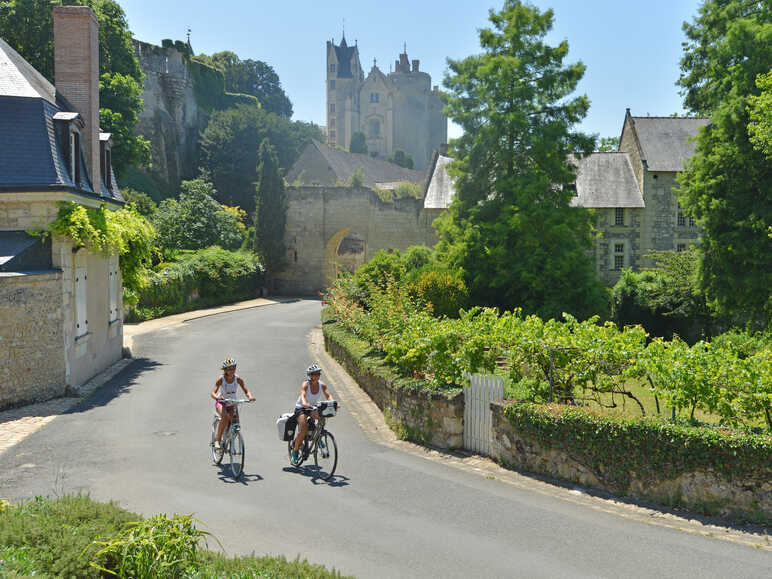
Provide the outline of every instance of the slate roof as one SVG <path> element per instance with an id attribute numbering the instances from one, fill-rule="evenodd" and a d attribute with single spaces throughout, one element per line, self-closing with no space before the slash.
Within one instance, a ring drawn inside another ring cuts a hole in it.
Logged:
<path id="1" fill-rule="evenodd" d="M 333 44 L 338 62 L 337 73 L 337 78 L 350 78 L 353 76 L 351 68 L 351 61 L 355 53 L 356 47 L 349 47 L 346 42 L 345 36 L 343 36 L 341 43 L 338 47 Z"/>
<path id="2" fill-rule="evenodd" d="M 40 237 L 32 236 L 23 231 L 0 231 L 0 272 L 39 271 L 50 270 L 52 266 L 50 243 Z"/>
<path id="3" fill-rule="evenodd" d="M 695 146 L 694 138 L 697 134 L 699 128 L 709 123 L 709 118 L 669 117 L 632 117 L 634 125 L 642 149 L 642 158 L 646 160 L 649 171 L 667 171 L 674 172 L 683 170 L 684 162 L 694 154 Z"/>
<path id="4" fill-rule="evenodd" d="M 390 162 L 374 158 L 366 154 L 357 154 L 333 148 L 317 141 L 311 141 L 306 147 L 314 147 L 324 158 L 336 178 L 343 182 L 348 182 L 351 177 L 357 169 L 361 169 L 365 176 L 364 185 L 371 187 L 376 187 L 383 183 L 406 181 L 423 185 L 427 174 L 423 171 L 407 169 Z M 299 173 L 304 169 L 297 164 L 302 162 L 302 158 L 291 168 L 287 175 Z"/>
<path id="5" fill-rule="evenodd" d="M 632 165 L 628 154 L 623 152 L 596 152 L 578 161 L 576 184 L 576 196 L 571 200 L 571 205 L 589 208 L 645 208 L 643 197 L 634 174 Z"/>
<path id="6" fill-rule="evenodd" d="M 454 183 L 448 171 L 448 165 L 454 160 L 450 157 L 441 155 L 435 153 L 432 165 L 430 168 L 430 177 L 427 184 L 424 199 L 424 208 L 429 209 L 444 209 L 449 206 L 455 194 Z"/>
<path id="7" fill-rule="evenodd" d="M 56 88 L 0 38 L 0 193 L 11 192 L 58 190 L 63 189 L 90 196 L 98 196 L 117 201 L 123 202 L 113 174 L 112 188 L 108 190 L 103 181 L 95 191 L 88 179 L 85 159 L 81 150 L 79 157 L 81 181 L 75 184 L 69 173 L 65 152 L 66 141 L 63 132 L 66 121 L 76 119 L 72 108 L 62 97 L 56 94 Z"/>

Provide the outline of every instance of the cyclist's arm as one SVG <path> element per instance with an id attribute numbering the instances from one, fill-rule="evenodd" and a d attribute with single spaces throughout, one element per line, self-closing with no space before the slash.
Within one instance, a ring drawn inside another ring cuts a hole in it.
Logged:
<path id="1" fill-rule="evenodd" d="M 244 392 L 248 399 L 253 400 L 254 400 L 254 396 L 252 394 L 246 386 L 242 378 L 238 377 L 237 379 L 239 384 L 242 388 Z"/>
<path id="2" fill-rule="evenodd" d="M 320 385 L 328 401 L 329 400 L 333 400 L 333 398 L 328 389 L 326 384 L 320 381 Z"/>
<path id="3" fill-rule="evenodd" d="M 211 398 L 212 398 L 217 401 L 218 400 L 222 399 L 222 397 L 217 394 L 222 382 L 222 377 L 218 378 L 210 394 Z"/>
<path id="4" fill-rule="evenodd" d="M 301 387 L 301 392 L 300 397 L 301 405 L 305 408 L 309 408 L 311 407 L 307 400 L 306 396 L 308 388 L 308 381 L 304 381 Z"/>

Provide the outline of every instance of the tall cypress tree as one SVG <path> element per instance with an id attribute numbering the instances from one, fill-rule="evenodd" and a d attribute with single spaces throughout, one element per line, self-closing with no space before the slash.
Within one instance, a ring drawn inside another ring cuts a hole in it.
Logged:
<path id="1" fill-rule="evenodd" d="M 259 149 L 258 179 L 256 184 L 255 209 L 255 251 L 258 255 L 269 277 L 279 269 L 283 262 L 285 250 L 284 243 L 284 234 L 286 222 L 287 203 L 283 178 L 281 174 L 277 155 L 269 140 L 265 138 L 261 143 Z"/>

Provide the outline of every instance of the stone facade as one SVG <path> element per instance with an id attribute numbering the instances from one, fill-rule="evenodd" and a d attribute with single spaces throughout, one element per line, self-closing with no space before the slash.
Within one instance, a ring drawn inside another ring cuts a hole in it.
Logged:
<path id="1" fill-rule="evenodd" d="M 714 472 L 704 471 L 685 472 L 671 479 L 644 479 L 631 472 L 630 486 L 621 489 L 605 481 L 603 466 L 594 471 L 562 449 L 544 447 L 534 440 L 515 430 L 503 412 L 507 402 L 491 402 L 492 418 L 492 458 L 505 465 L 516 469 L 548 476 L 615 493 L 653 501 L 663 504 L 678 505 L 698 510 L 708 507 L 722 516 L 741 519 L 763 517 L 772 521 L 772 482 L 763 476 L 730 479 Z"/>
<path id="2" fill-rule="evenodd" d="M 422 391 L 412 391 L 396 387 L 388 380 L 372 373 L 360 366 L 345 348 L 325 333 L 325 348 L 347 371 L 367 393 L 383 413 L 387 423 L 400 437 L 444 449 L 463 449 L 463 435 L 464 397 L 462 392 L 450 394 Z"/>
<path id="3" fill-rule="evenodd" d="M 366 78 L 359 60 L 358 46 L 348 46 L 344 37 L 339 46 L 328 40 L 326 50 L 326 107 L 328 144 L 348 148 L 354 132 L 364 132 L 369 152 L 383 158 L 390 157 L 398 148 L 408 152 L 413 158 L 416 169 L 424 170 L 428 167 L 433 151 L 447 141 L 447 119 L 442 112 L 443 105 L 437 86 L 432 87 L 430 75 L 419 70 L 419 60 L 408 61 L 406 49 L 395 62 L 394 71 L 386 75 L 374 63 Z"/>
<path id="4" fill-rule="evenodd" d="M 374 190 L 363 188 L 339 187 L 309 187 L 288 187 L 286 192 L 288 203 L 285 243 L 287 247 L 286 267 L 274 277 L 274 291 L 286 295 L 314 295 L 334 280 L 340 267 L 344 265 L 351 271 L 370 260 L 377 251 L 383 249 L 403 250 L 412 245 L 433 245 L 437 240 L 432 225 L 433 215 L 424 212 L 422 199 L 404 198 L 389 202 L 382 201 Z"/>
<path id="5" fill-rule="evenodd" d="M 147 169 L 154 178 L 172 188 L 176 188 L 182 180 L 195 177 L 199 134 L 205 128 L 209 117 L 199 107 L 195 98 L 194 83 L 182 54 L 173 47 L 161 47 L 135 40 L 134 50 L 145 76 L 143 95 L 144 109 L 139 115 L 136 132 L 149 140 L 151 147 L 152 167 Z"/>

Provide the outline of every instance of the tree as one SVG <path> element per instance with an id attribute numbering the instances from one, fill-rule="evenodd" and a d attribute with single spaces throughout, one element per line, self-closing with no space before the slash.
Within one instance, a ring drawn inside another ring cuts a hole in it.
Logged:
<path id="1" fill-rule="evenodd" d="M 611 152 L 618 151 L 619 145 L 619 137 L 602 137 L 600 140 L 599 145 L 597 150 L 601 152 Z"/>
<path id="2" fill-rule="evenodd" d="M 150 196 L 143 192 L 128 188 L 121 189 L 121 194 L 126 202 L 134 205 L 139 214 L 150 219 L 157 209 L 157 206 Z"/>
<path id="3" fill-rule="evenodd" d="M 142 109 L 143 74 L 133 50 L 131 35 L 124 12 L 115 0 L 11 0 L 0 4 L 0 36 L 34 67 L 50 81 L 54 82 L 54 59 L 52 10 L 55 5 L 86 5 L 92 8 L 99 23 L 100 93 L 100 123 L 102 131 L 113 133 L 112 161 L 115 170 L 120 175 L 126 167 L 149 161 L 150 150 L 148 141 L 134 132 L 139 113 Z"/>
<path id="4" fill-rule="evenodd" d="M 355 131 L 352 135 L 349 148 L 349 152 L 353 153 L 364 154 L 368 154 L 368 148 L 366 143 L 366 139 L 365 134 L 359 131 Z"/>
<path id="5" fill-rule="evenodd" d="M 763 153 L 768 159 L 772 157 L 772 71 L 764 75 L 758 75 L 756 82 L 756 86 L 762 91 L 758 96 L 749 96 L 749 101 L 748 110 L 750 118 L 750 122 L 748 128 L 750 139 L 755 148 Z"/>
<path id="6" fill-rule="evenodd" d="M 249 59 L 241 61 L 235 53 L 228 51 L 215 53 L 210 56 L 198 54 L 196 58 L 224 72 L 226 91 L 249 94 L 256 97 L 266 111 L 288 119 L 292 116 L 293 109 L 290 100 L 282 89 L 279 77 L 271 66 L 262 61 Z"/>
<path id="7" fill-rule="evenodd" d="M 479 30 L 483 53 L 460 60 L 448 60 L 450 72 L 444 80 L 448 115 L 464 129 L 463 135 L 452 143 L 456 160 L 450 169 L 456 180 L 456 196 L 450 208 L 436 221 L 441 239 L 438 249 L 448 266 L 462 269 L 473 302 L 507 308 L 521 307 L 544 317 L 557 317 L 566 311 L 582 317 L 605 312 L 607 307 L 603 289 L 597 280 L 588 252 L 592 245 L 590 212 L 569 206 L 575 174 L 569 158 L 572 154 L 589 154 L 594 146 L 594 138 L 570 129 L 584 117 L 590 105 L 586 95 L 568 99 L 584 73 L 584 64 L 562 65 L 569 49 L 565 41 L 553 48 L 543 42 L 553 23 L 553 11 L 543 12 L 516 0 L 506 0 L 501 12 L 490 11 L 491 27 Z"/>
<path id="8" fill-rule="evenodd" d="M 182 182 L 179 200 L 172 198 L 163 200 L 151 219 L 158 234 L 157 242 L 161 249 L 200 249 L 215 245 L 234 250 L 241 246 L 243 239 L 237 215 L 225 209 L 215 200 L 216 191 L 211 183 L 202 178 Z"/>
<path id="9" fill-rule="evenodd" d="M 255 217 L 255 252 L 259 255 L 262 264 L 268 274 L 275 273 L 281 266 L 285 255 L 284 234 L 286 224 L 287 202 L 285 193 L 284 182 L 279 166 L 277 156 L 267 137 L 260 144 L 259 153 L 258 180 L 256 184 Z"/>
<path id="10" fill-rule="evenodd" d="M 296 160 L 305 144 L 311 139 L 323 140 L 320 128 L 312 123 L 292 122 L 255 106 L 239 105 L 233 108 L 213 112 L 200 140 L 201 153 L 200 164 L 210 175 L 219 195 L 218 200 L 228 205 L 239 205 L 251 215 L 254 211 L 254 183 L 257 179 L 258 155 L 258 145 L 267 137 L 276 152 L 280 168 L 286 169 Z"/>
<path id="11" fill-rule="evenodd" d="M 679 199 L 686 213 L 695 218 L 703 233 L 701 244 L 700 282 L 713 308 L 740 323 L 749 322 L 764 326 L 769 325 L 772 312 L 772 244 L 769 233 L 772 222 L 772 160 L 749 139 L 749 132 L 757 136 L 748 110 L 763 98 L 762 88 L 756 85 L 757 77 L 769 73 L 772 60 L 772 0 L 749 2 L 741 0 L 706 0 L 692 23 L 683 25 L 688 40 L 681 63 L 682 74 L 679 80 L 686 106 L 697 114 L 710 116 L 710 124 L 699 131 L 695 153 L 679 177 Z"/>
<path id="12" fill-rule="evenodd" d="M 401 167 L 409 169 L 414 169 L 414 162 L 412 156 L 408 153 L 401 149 L 396 149 L 388 161 L 393 163 Z"/>

